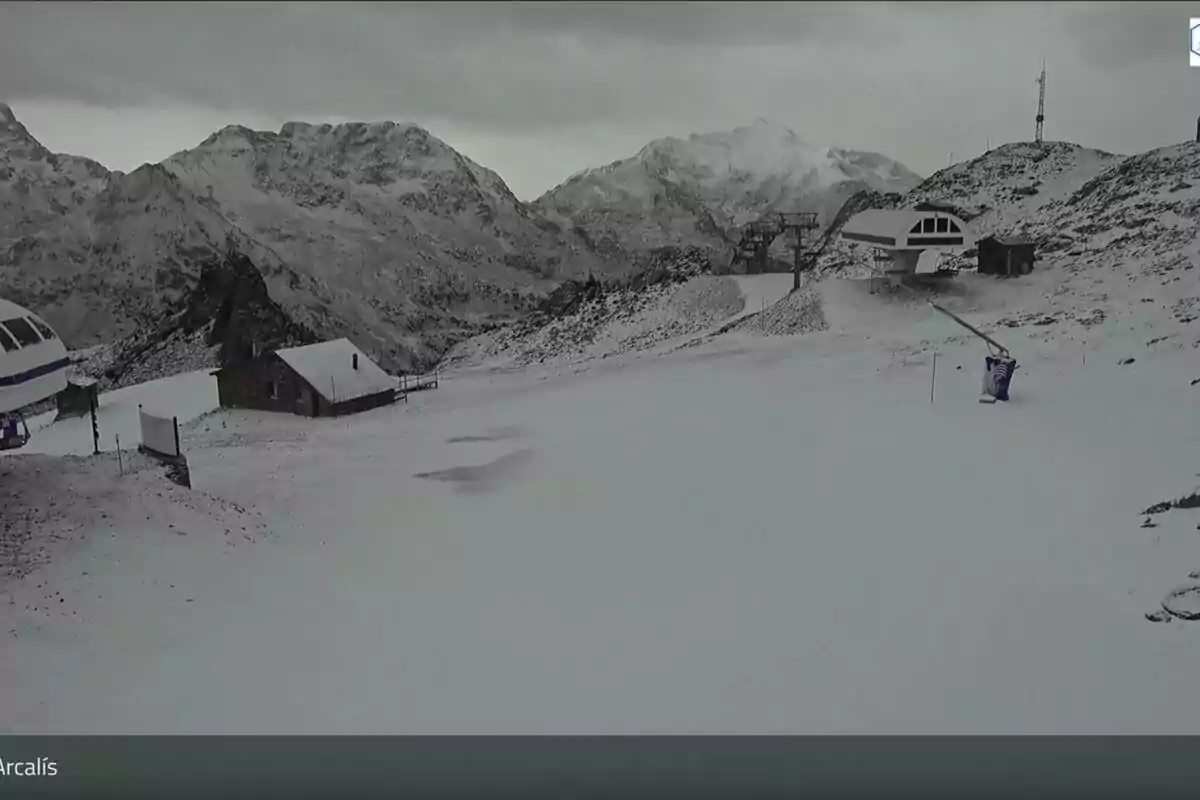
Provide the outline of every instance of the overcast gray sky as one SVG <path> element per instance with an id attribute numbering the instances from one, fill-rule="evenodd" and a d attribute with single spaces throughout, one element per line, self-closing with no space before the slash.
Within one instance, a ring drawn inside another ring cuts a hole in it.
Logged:
<path id="1" fill-rule="evenodd" d="M 1200 16 L 1200 0 L 1193 3 L 727 3 L 592 3 L 0 3 L 0 97 L 50 149 L 89 156 L 124 171 L 194 145 L 226 123 L 276 131 L 284 121 L 395 120 L 420 124 L 469 156 L 500 173 L 519 196 L 531 199 L 577 170 L 627 157 L 652 138 L 732 128 L 762 116 L 788 126 L 813 143 L 880 151 L 923 174 L 983 152 L 987 143 L 1032 139 L 1041 59 L 1048 67 L 1046 136 L 1130 154 L 1192 137 L 1200 110 L 1200 72 L 1186 62 L 1189 16 Z"/>

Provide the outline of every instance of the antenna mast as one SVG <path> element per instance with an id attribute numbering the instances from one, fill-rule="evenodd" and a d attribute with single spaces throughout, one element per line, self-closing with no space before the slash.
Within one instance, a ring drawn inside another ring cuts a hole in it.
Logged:
<path id="1" fill-rule="evenodd" d="M 1039 85 L 1039 97 L 1038 112 L 1036 118 L 1036 128 L 1035 139 L 1036 143 L 1042 143 L 1043 139 L 1044 107 L 1046 77 L 1045 62 L 1043 61 L 1042 71 L 1038 80 L 1036 81 Z"/>

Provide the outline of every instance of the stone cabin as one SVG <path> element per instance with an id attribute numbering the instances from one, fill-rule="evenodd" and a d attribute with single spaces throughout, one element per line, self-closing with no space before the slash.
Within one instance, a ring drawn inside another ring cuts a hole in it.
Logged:
<path id="1" fill-rule="evenodd" d="M 1003 236 L 993 235 L 977 241 L 978 263 L 978 273 L 1008 277 L 1027 274 L 1032 271 L 1035 259 L 1035 243 L 1028 239 L 1016 236 Z"/>
<path id="2" fill-rule="evenodd" d="M 217 380 L 220 406 L 224 408 L 244 408 L 283 412 L 312 417 L 340 416 L 392 404 L 397 398 L 397 381 L 372 361 L 348 339 L 343 339 L 255 354 L 251 357 L 227 365 L 213 372 Z"/>

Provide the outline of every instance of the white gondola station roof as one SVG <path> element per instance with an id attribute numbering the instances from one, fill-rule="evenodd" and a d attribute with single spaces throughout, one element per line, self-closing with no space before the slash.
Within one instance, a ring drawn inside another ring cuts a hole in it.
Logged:
<path id="1" fill-rule="evenodd" d="M 0 319 L 24 318 L 32 314 L 29 310 L 7 299 L 0 298 Z"/>
<path id="2" fill-rule="evenodd" d="M 847 221 L 840 233 L 844 241 L 867 244 L 887 250 L 918 250 L 922 249 L 955 250 L 974 247 L 976 240 L 965 221 L 954 215 L 943 211 L 921 211 L 910 209 L 896 210 L 869 210 L 861 212 Z"/>

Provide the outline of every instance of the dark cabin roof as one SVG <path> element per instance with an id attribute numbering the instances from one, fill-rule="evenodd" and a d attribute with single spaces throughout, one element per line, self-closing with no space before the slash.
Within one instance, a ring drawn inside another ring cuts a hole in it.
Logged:
<path id="1" fill-rule="evenodd" d="M 942 211 L 958 215 L 958 210 L 956 206 L 950 203 L 935 201 L 924 201 L 914 206 L 914 210 L 921 211 Z"/>
<path id="2" fill-rule="evenodd" d="M 1013 234 L 1014 235 L 991 235 L 983 238 L 979 242 L 994 242 L 1002 246 L 1009 247 L 1036 246 L 1035 242 L 1027 237 Z"/>
<path id="3" fill-rule="evenodd" d="M 99 380 L 96 378 L 79 371 L 74 366 L 68 370 L 67 380 L 68 386 L 82 388 L 88 388 L 98 384 Z"/>

